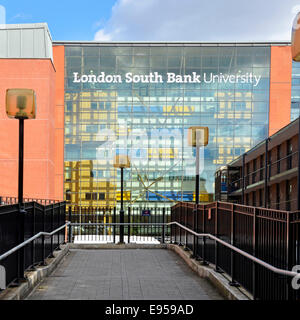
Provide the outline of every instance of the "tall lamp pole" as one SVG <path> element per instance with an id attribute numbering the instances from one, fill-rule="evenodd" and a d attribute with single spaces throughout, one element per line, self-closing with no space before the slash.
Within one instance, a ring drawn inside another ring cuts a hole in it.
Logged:
<path id="1" fill-rule="evenodd" d="M 19 154 L 18 173 L 18 203 L 22 205 L 23 205 L 23 187 L 24 167 L 24 120 L 25 119 L 21 118 L 19 120 Z"/>
<path id="2" fill-rule="evenodd" d="M 6 94 L 6 112 L 8 117 L 12 119 L 19 119 L 19 151 L 18 174 L 18 193 L 19 213 L 17 218 L 18 228 L 18 242 L 20 243 L 24 242 L 24 216 L 26 212 L 23 205 L 23 190 L 24 168 L 24 120 L 29 119 L 36 119 L 36 99 L 35 92 L 30 89 L 7 89 Z M 18 261 L 19 259 L 18 268 L 18 281 L 23 280 L 24 278 L 24 248 L 18 251 Z"/>
<path id="3" fill-rule="evenodd" d="M 189 145 L 196 148 L 196 172 L 195 193 L 195 205 L 199 204 L 199 189 L 200 169 L 200 147 L 206 146 L 208 144 L 209 132 L 208 127 L 203 127 L 193 126 L 188 129 L 188 145 Z"/>
<path id="4" fill-rule="evenodd" d="M 188 129 L 188 145 L 196 148 L 196 168 L 195 195 L 195 206 L 193 212 L 193 219 L 194 231 L 197 232 L 197 227 L 198 223 L 197 216 L 197 211 L 199 202 L 200 172 L 200 147 L 205 146 L 208 144 L 209 132 L 208 127 L 203 127 L 193 126 Z M 197 254 L 197 252 L 198 238 L 194 237 L 194 243 L 193 247 L 194 249 L 193 253 L 191 257 L 196 258 Z"/>
<path id="5" fill-rule="evenodd" d="M 119 244 L 123 244 L 124 242 L 124 224 L 123 226 L 124 221 L 124 217 L 123 198 L 123 192 L 124 168 L 130 168 L 130 161 L 128 156 L 126 155 L 118 155 L 115 157 L 114 166 L 116 168 L 122 169 L 121 170 L 121 199 L 120 218 L 120 237 Z"/>

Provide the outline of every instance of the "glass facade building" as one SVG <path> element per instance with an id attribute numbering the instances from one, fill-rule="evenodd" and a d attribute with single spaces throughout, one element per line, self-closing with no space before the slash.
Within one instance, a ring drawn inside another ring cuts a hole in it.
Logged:
<path id="1" fill-rule="evenodd" d="M 201 149 L 201 169 L 200 200 L 204 202 L 212 200 L 214 191 L 214 174 L 217 168 L 230 162 L 268 136 L 268 125 L 270 73 L 270 46 L 209 45 L 205 46 L 172 44 L 168 45 L 138 44 L 131 45 L 85 44 L 71 44 L 65 46 L 65 180 L 64 184 L 66 199 L 71 205 L 115 206 L 120 198 L 120 173 L 113 166 L 114 156 L 118 154 L 127 154 L 131 160 L 131 168 L 125 170 L 125 199 L 135 206 L 159 206 L 170 205 L 174 201 L 193 201 L 195 185 L 195 150 L 187 144 L 187 131 L 190 126 L 203 126 L 209 128 L 209 144 Z"/>
<path id="2" fill-rule="evenodd" d="M 293 121 L 299 117 L 300 115 L 300 63 L 298 62 L 294 62 L 293 60 L 292 67 L 292 84 L 291 103 L 291 121 Z"/>

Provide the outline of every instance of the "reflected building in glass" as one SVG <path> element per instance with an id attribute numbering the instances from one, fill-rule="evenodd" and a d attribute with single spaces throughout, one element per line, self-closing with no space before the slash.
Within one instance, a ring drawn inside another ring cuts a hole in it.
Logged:
<path id="1" fill-rule="evenodd" d="M 195 151 L 187 143 L 187 129 L 192 126 L 203 126 L 209 128 L 209 143 L 200 152 L 201 165 L 200 202 L 212 201 L 214 197 L 214 174 L 217 168 L 230 162 L 269 135 L 270 72 L 271 68 L 271 45 L 205 44 L 114 43 L 64 43 L 65 49 L 65 179 L 64 186 L 66 199 L 69 204 L 81 206 L 116 206 L 120 197 L 120 174 L 113 166 L 114 155 L 127 154 L 131 160 L 131 168 L 125 170 L 125 199 L 129 205 L 142 207 L 169 206 L 178 201 L 193 201 L 195 185 Z"/>

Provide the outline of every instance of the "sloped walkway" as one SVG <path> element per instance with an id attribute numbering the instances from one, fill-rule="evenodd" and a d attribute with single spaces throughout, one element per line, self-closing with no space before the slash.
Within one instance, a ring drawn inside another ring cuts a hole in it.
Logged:
<path id="1" fill-rule="evenodd" d="M 205 279 L 201 279 L 187 266 L 183 260 L 172 251 L 164 249 L 90 250 L 74 249 L 50 276 L 43 281 L 27 299 L 32 300 L 218 300 L 223 299 L 212 285 Z"/>

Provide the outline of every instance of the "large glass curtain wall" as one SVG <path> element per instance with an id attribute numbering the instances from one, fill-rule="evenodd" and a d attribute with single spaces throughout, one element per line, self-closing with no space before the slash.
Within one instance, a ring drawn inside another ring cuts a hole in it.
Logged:
<path id="1" fill-rule="evenodd" d="M 270 47 L 256 46 L 170 46 L 136 45 L 129 46 L 110 46 L 98 45 L 66 46 L 65 96 L 65 190 L 67 199 L 74 205 L 115 205 L 120 197 L 120 172 L 113 168 L 113 158 L 115 154 L 127 153 L 131 158 L 132 164 L 131 168 L 125 170 L 125 197 L 132 205 L 145 206 L 163 206 L 172 204 L 172 201 L 193 201 L 195 169 L 195 151 L 187 143 L 187 129 L 192 126 L 209 126 L 209 145 L 201 149 L 201 191 L 202 201 L 210 201 L 214 191 L 214 173 L 217 168 L 228 163 L 265 138 L 268 134 Z M 83 75 L 101 75 L 104 71 L 105 75 L 122 76 L 123 83 L 100 83 L 74 82 L 74 72 L 78 80 Z M 206 75 L 207 83 L 167 83 L 168 72 L 177 75 Z M 163 83 L 126 83 L 126 74 L 141 75 L 148 75 L 155 72 L 162 77 Z M 241 75 L 248 76 L 246 84 L 239 81 L 226 82 L 217 81 L 209 83 L 214 75 L 220 76 Z"/>

